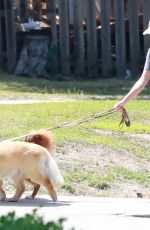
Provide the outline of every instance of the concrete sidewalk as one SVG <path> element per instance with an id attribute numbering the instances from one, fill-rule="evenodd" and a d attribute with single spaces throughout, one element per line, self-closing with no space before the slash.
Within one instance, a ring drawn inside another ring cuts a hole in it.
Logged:
<path id="1" fill-rule="evenodd" d="M 54 203 L 51 200 L 49 196 L 39 196 L 34 200 L 28 200 L 22 199 L 18 202 L 13 203 L 7 202 L 0 202 L 0 215 L 6 214 L 11 211 L 16 211 L 16 216 L 22 216 L 26 213 L 31 213 L 33 209 L 40 207 L 38 211 L 39 215 L 43 216 L 46 221 L 57 220 L 61 217 L 68 218 L 64 225 L 66 230 L 71 229 L 71 227 L 75 227 L 76 230 L 98 230 L 102 229 L 105 230 L 109 229 L 114 230 L 132 230 L 150 230 L 150 200 L 146 199 L 114 198 L 83 197 L 66 196 L 62 196 L 58 197 L 58 202 Z"/>

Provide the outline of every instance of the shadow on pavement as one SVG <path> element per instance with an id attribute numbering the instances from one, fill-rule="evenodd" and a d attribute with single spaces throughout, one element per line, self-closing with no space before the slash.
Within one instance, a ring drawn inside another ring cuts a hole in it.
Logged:
<path id="1" fill-rule="evenodd" d="M 118 216 L 129 217 L 142 218 L 150 218 L 150 214 L 134 214 L 128 215 L 124 213 L 117 213 L 112 215 Z"/>
<path id="2" fill-rule="evenodd" d="M 57 202 L 53 202 L 52 200 L 44 198 L 36 198 L 33 200 L 25 199 L 21 199 L 17 202 L 8 202 L 7 200 L 5 201 L 0 201 L 0 206 L 7 207 L 19 207 L 17 206 L 24 207 L 52 207 L 67 206 L 71 205 L 72 202 L 68 201 L 60 201 L 58 200 Z"/>

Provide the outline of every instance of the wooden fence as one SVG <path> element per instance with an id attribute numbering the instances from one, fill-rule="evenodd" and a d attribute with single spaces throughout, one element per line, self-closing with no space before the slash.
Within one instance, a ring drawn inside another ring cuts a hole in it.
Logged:
<path id="1" fill-rule="evenodd" d="M 4 69 L 3 68 L 7 69 L 8 72 L 11 73 L 13 72 L 16 64 L 16 33 L 14 19 L 14 15 L 13 4 L 11 0 L 7 0 L 7 1 L 0 0 L 0 69 Z"/>
<path id="2" fill-rule="evenodd" d="M 20 20 L 21 23 L 28 19 L 29 15 L 29 8 L 27 4 L 29 1 L 33 8 L 32 15 L 33 19 L 42 21 L 45 16 L 48 21 L 51 39 L 51 50 L 55 47 L 59 51 L 54 54 L 49 64 L 66 76 L 73 74 L 78 75 L 86 74 L 90 77 L 100 76 L 107 77 L 113 76 L 124 77 L 128 68 L 134 77 L 140 72 L 143 66 L 146 53 L 149 47 L 150 40 L 148 36 L 143 37 L 142 32 L 147 28 L 150 17 L 150 0 L 46 0 L 41 1 L 31 0 L 18 0 L 14 1 L 8 0 L 0 0 L 0 65 L 2 68 L 5 59 L 7 63 L 7 68 L 10 73 L 14 70 L 16 62 L 16 33 L 14 27 L 15 21 L 12 4 L 17 4 Z M 6 38 L 6 48 L 3 50 L 3 43 Z M 1 29 L 5 23 L 5 28 Z"/>

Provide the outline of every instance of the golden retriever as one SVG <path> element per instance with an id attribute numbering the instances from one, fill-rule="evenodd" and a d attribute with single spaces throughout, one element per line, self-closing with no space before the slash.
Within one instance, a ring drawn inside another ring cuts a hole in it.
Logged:
<path id="1" fill-rule="evenodd" d="M 53 201 L 57 200 L 56 188 L 62 186 L 64 181 L 59 170 L 57 165 L 51 154 L 55 151 L 55 146 L 53 138 L 48 132 L 44 131 L 39 131 L 27 136 L 25 142 L 19 141 L 4 141 L 0 143 L 0 200 L 2 201 L 6 199 L 6 195 L 3 189 L 3 178 L 8 177 L 12 178 L 16 185 L 16 192 L 14 196 L 7 201 L 17 201 L 21 196 L 25 190 L 25 184 L 24 186 L 25 179 L 34 186 L 34 190 L 30 198 L 34 198 L 38 191 L 41 185 L 45 186 L 49 192 L 51 197 Z"/>

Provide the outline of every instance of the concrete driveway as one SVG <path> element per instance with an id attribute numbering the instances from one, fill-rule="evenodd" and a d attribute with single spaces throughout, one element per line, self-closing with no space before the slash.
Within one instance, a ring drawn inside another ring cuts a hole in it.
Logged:
<path id="1" fill-rule="evenodd" d="M 7 202 L 0 202 L 0 215 L 6 214 L 11 211 L 15 210 L 18 217 L 23 215 L 27 213 L 31 213 L 34 208 L 39 208 L 37 213 L 41 216 L 43 216 L 46 221 L 57 220 L 61 217 L 68 218 L 64 225 L 65 229 L 66 230 L 72 229 L 70 228 L 74 226 L 76 230 L 99 230 L 103 229 L 104 230 L 108 229 L 115 230 L 131 230 L 150 230 L 150 200 L 147 199 L 113 198 L 83 197 L 67 196 L 58 196 L 58 202 L 54 203 L 51 200 L 49 196 L 41 195 L 43 196 L 39 196 L 34 200 L 28 200 L 22 199 L 18 202 L 13 203 Z"/>

